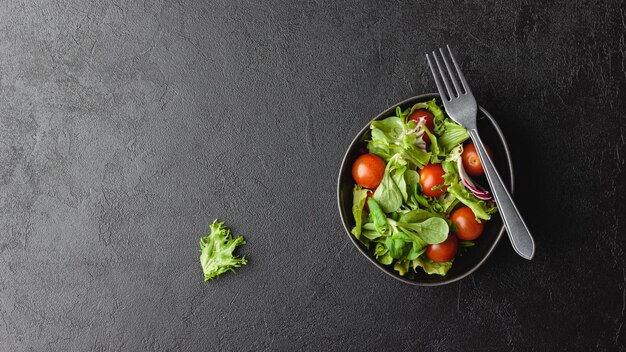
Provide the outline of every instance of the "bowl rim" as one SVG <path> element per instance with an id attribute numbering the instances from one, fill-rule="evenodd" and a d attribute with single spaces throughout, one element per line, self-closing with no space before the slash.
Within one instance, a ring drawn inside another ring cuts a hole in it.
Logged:
<path id="1" fill-rule="evenodd" d="M 348 147 L 343 157 L 337 180 L 337 203 L 342 223 L 348 237 L 361 254 L 367 258 L 372 264 L 383 272 L 397 280 L 413 286 L 439 286 L 449 284 L 460 280 L 468 276 L 478 269 L 487 259 L 492 253 L 497 246 L 505 231 L 503 223 L 495 240 L 482 259 L 467 271 L 458 277 L 447 279 L 437 282 L 425 282 L 413 281 L 402 277 L 390 272 L 381 264 L 371 257 L 362 249 L 357 241 L 352 235 L 345 220 L 341 203 L 341 176 L 344 172 L 348 156 L 357 143 L 360 143 L 360 136 L 370 129 L 371 123 L 385 117 L 399 106 L 418 100 L 425 100 L 435 98 L 440 99 L 439 93 L 426 93 L 405 99 L 391 106 L 380 113 L 366 124 L 357 134 Z M 500 127 L 494 118 L 482 106 L 478 106 L 479 111 L 489 119 L 502 143 L 508 165 L 510 177 L 510 186 L 509 190 L 512 196 L 514 193 L 514 174 L 513 165 L 508 145 Z"/>

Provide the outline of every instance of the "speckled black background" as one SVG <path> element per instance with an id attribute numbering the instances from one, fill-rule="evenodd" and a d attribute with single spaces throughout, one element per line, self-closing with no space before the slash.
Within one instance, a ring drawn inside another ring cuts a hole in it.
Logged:
<path id="1" fill-rule="evenodd" d="M 56 1 L 12 1 L 0 3 L 0 351 L 188 351 L 293 350 L 530 351 L 625 351 L 624 321 L 626 292 L 625 252 L 626 4 L 614 1 L 383 2 L 333 1 L 202 1 L 192 2 Z M 435 89 L 423 53 L 448 43 L 454 48 L 478 101 L 497 118 L 509 141 L 516 169 L 516 199 L 535 237 L 538 252 L 531 263 L 516 256 L 505 239 L 480 270 L 460 282 L 437 288 L 409 287 L 373 268 L 347 239 L 337 212 L 335 186 L 341 158 L 352 137 L 376 114 L 396 101 Z M 250 259 L 249 265 L 209 283 L 202 282 L 197 240 L 217 216 L 249 240 L 242 252 Z"/>

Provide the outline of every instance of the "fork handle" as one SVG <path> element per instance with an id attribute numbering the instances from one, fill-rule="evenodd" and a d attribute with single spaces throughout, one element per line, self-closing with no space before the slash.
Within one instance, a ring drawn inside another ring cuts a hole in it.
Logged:
<path id="1" fill-rule="evenodd" d="M 503 182 L 485 148 L 476 129 L 471 129 L 469 133 L 478 153 L 483 166 L 484 171 L 505 226 L 506 230 L 514 250 L 522 257 L 529 260 L 533 258 L 535 250 L 534 240 Z"/>

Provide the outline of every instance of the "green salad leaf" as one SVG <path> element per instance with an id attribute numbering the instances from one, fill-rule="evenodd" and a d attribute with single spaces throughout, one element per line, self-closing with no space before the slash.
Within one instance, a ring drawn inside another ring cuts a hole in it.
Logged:
<path id="1" fill-rule="evenodd" d="M 429 111 L 433 114 L 434 130 L 433 132 L 436 134 L 442 134 L 444 131 L 444 126 L 445 116 L 443 110 L 437 105 L 436 98 L 428 101 L 420 103 L 415 104 L 410 110 L 410 111 L 407 115 L 418 109 L 425 109 Z"/>
<path id="2" fill-rule="evenodd" d="M 440 208 L 440 212 L 446 214 L 447 216 L 453 211 L 457 204 L 459 204 L 459 201 L 455 196 L 448 192 L 446 192 L 446 193 L 438 197 L 437 198 L 437 204 L 438 204 Z"/>
<path id="3" fill-rule="evenodd" d="M 418 208 L 417 208 L 405 213 L 404 213 L 399 217 L 398 221 L 404 223 L 413 223 L 420 222 L 433 217 L 439 217 L 439 218 L 443 217 L 439 214 Z"/>
<path id="4" fill-rule="evenodd" d="M 438 263 L 431 260 L 425 256 L 421 256 L 416 259 L 412 261 L 412 267 L 414 271 L 418 266 L 422 267 L 425 272 L 429 274 L 437 274 L 443 276 L 445 276 L 449 270 L 452 266 L 453 262 L 451 261 Z"/>
<path id="5" fill-rule="evenodd" d="M 448 236 L 449 227 L 446 221 L 439 217 L 432 217 L 420 222 L 398 222 L 394 224 L 402 231 L 411 236 L 414 240 L 418 239 L 428 244 L 437 244 L 446 240 Z"/>
<path id="6" fill-rule="evenodd" d="M 437 138 L 433 133 L 429 132 L 427 128 L 425 127 L 424 126 L 424 131 L 429 138 L 430 139 L 431 163 L 439 163 L 440 161 L 439 157 L 441 152 L 439 147 L 438 144 Z"/>
<path id="7" fill-rule="evenodd" d="M 394 116 L 381 120 L 372 122 L 370 127 L 372 135 L 372 139 L 386 140 L 389 143 L 396 143 L 401 137 L 404 130 L 404 125 L 401 118 Z"/>
<path id="8" fill-rule="evenodd" d="M 394 265 L 394 270 L 395 270 L 400 274 L 398 275 L 403 276 L 408 272 L 409 268 L 409 260 L 398 260 Z"/>
<path id="9" fill-rule="evenodd" d="M 382 181 L 374 193 L 373 198 L 380 206 L 385 213 L 391 213 L 397 211 L 402 205 L 403 201 L 407 195 L 406 184 L 403 175 L 407 168 L 406 163 L 402 158 L 396 155 L 387 164 Z"/>
<path id="10" fill-rule="evenodd" d="M 441 147 L 447 152 L 451 151 L 453 148 L 467 140 L 470 137 L 469 134 L 465 128 L 450 119 L 446 119 L 443 123 L 444 131 L 439 140 Z"/>
<path id="11" fill-rule="evenodd" d="M 410 133 L 403 136 L 401 143 L 402 148 L 398 152 L 414 165 L 422 167 L 428 163 L 431 157 L 431 153 L 421 150 L 417 145 L 417 134 Z"/>
<path id="12" fill-rule="evenodd" d="M 376 231 L 382 234 L 387 233 L 387 218 L 381 208 L 378 204 L 374 199 L 369 199 L 367 203 L 370 210 L 370 218 L 374 225 Z"/>
<path id="13" fill-rule="evenodd" d="M 378 261 L 382 264 L 386 265 L 390 265 L 393 261 L 393 259 L 389 253 L 389 250 L 381 243 L 377 243 L 374 254 Z"/>
<path id="14" fill-rule="evenodd" d="M 422 167 L 428 163 L 431 157 L 430 153 L 421 149 L 418 145 L 418 139 L 416 127 L 414 122 L 406 122 L 405 119 L 409 111 L 404 112 L 398 107 L 396 110 L 396 116 L 392 116 L 382 120 L 372 122 L 370 127 L 371 131 L 371 141 L 367 144 L 368 151 L 381 157 L 387 162 L 395 155 L 400 155 L 414 166 Z"/>
<path id="15" fill-rule="evenodd" d="M 401 232 L 397 232 L 391 236 L 390 236 L 385 239 L 385 248 L 389 249 L 389 253 L 393 259 L 399 259 L 403 257 L 408 251 L 412 245 L 412 239 L 408 236 Z"/>
<path id="16" fill-rule="evenodd" d="M 478 220 L 488 220 L 491 218 L 491 214 L 497 212 L 496 206 L 492 204 L 488 204 L 484 201 L 479 199 L 472 193 L 460 183 L 458 183 L 448 187 L 448 192 L 451 194 L 462 203 L 472 209 L 474 214 Z"/>
<path id="17" fill-rule="evenodd" d="M 457 184 L 460 182 L 460 177 L 458 173 L 457 164 L 457 162 L 453 161 L 445 161 L 441 164 L 445 173 L 443 176 L 444 180 L 444 184 L 448 186 L 452 185 Z"/>
<path id="18" fill-rule="evenodd" d="M 363 220 L 363 211 L 365 203 L 367 198 L 367 194 L 368 190 L 361 187 L 362 186 L 355 185 L 353 192 L 353 202 L 352 211 L 355 221 L 355 226 L 351 232 L 355 237 L 360 240 L 361 232 L 361 228 Z"/>
<path id="19" fill-rule="evenodd" d="M 232 255 L 235 248 L 246 243 L 244 238 L 240 236 L 233 238 L 230 230 L 224 226 L 224 222 L 220 222 L 216 219 L 210 226 L 210 234 L 201 238 L 199 243 L 201 251 L 200 260 L 206 282 L 228 271 L 234 271 L 234 268 L 247 264 L 245 256 L 239 257 Z"/>
<path id="20" fill-rule="evenodd" d="M 417 171 L 409 169 L 405 171 L 404 175 L 407 188 L 407 195 L 408 197 L 406 201 L 407 205 L 411 208 L 414 209 L 420 206 L 425 207 L 429 206 L 428 200 L 426 198 L 422 193 L 422 188 L 420 182 L 420 177 Z"/>

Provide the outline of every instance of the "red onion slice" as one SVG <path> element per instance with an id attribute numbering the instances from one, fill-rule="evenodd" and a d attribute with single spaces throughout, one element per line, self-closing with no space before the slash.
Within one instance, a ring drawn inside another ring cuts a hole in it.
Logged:
<path id="1" fill-rule="evenodd" d="M 460 177 L 462 182 L 464 186 L 470 190 L 478 199 L 487 201 L 492 199 L 492 198 L 489 192 L 480 186 L 474 183 L 464 169 L 462 161 L 462 158 L 459 157 L 457 160 L 457 164 Z"/>

